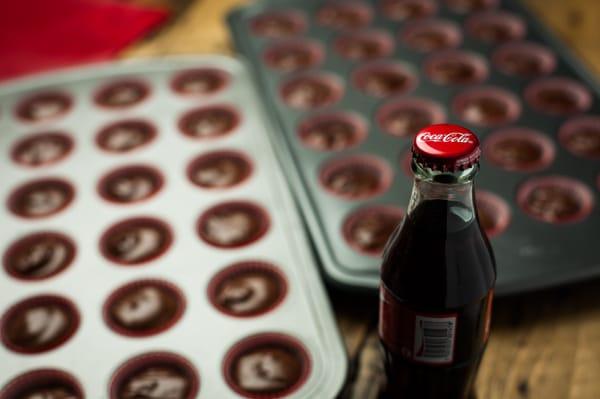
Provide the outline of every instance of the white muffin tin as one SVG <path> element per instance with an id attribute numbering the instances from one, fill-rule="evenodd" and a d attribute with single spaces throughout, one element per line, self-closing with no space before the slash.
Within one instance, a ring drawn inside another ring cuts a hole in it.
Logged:
<path id="1" fill-rule="evenodd" d="M 0 388 L 17 376 L 37 368 L 58 368 L 71 374 L 80 382 L 88 398 L 108 397 L 111 376 L 122 363 L 138 355 L 156 351 L 167 351 L 183 356 L 195 366 L 200 380 L 199 398 L 240 398 L 226 383 L 222 370 L 225 353 L 240 340 L 258 333 L 283 333 L 301 342 L 309 353 L 312 365 L 307 381 L 289 396 L 295 398 L 330 398 L 335 396 L 343 384 L 347 368 L 345 353 L 318 271 L 305 237 L 302 224 L 278 166 L 267 132 L 269 127 L 260 106 L 260 99 L 243 64 L 228 57 L 208 56 L 189 58 L 173 58 L 104 64 L 21 80 L 0 88 L 0 172 L 2 176 L 1 196 L 0 251 L 2 256 L 18 238 L 40 231 L 55 231 L 67 235 L 77 245 L 74 262 L 59 274 L 40 281 L 21 281 L 0 270 L 0 315 L 17 302 L 38 295 L 55 293 L 71 300 L 80 311 L 80 327 L 69 340 L 57 348 L 40 354 L 18 354 L 0 344 Z M 115 289 L 127 283 L 146 278 L 162 279 L 175 285 L 183 292 L 187 304 L 184 314 L 174 326 L 157 335 L 136 338 L 119 335 L 108 328 L 102 317 L 102 305 Z M 278 267 L 286 277 L 288 285 L 287 295 L 281 304 L 265 314 L 248 318 L 231 317 L 220 312 L 208 301 L 207 286 L 214 275 L 232 264 L 248 260 L 266 261 Z M 116 264 L 103 257 L 99 249 L 100 236 L 114 223 L 136 216 L 148 216 L 162 220 L 172 228 L 173 242 L 164 255 L 142 265 L 129 267 Z M 200 240 L 196 230 L 197 219 L 206 209 L 228 200 L 243 200 L 258 204 L 270 215 L 270 228 L 259 241 L 234 249 L 218 249 Z M 70 182 L 75 189 L 75 199 L 64 210 L 44 218 L 24 219 L 9 212 L 6 202 L 12 191 L 23 183 L 43 177 L 59 177 Z M 244 183 L 228 189 L 211 190 L 192 185 L 186 174 L 187 165 L 200 154 L 222 149 L 240 151 L 251 159 L 254 167 L 252 175 Z M 150 199 L 137 203 L 121 205 L 105 201 L 97 192 L 97 183 L 110 170 L 132 164 L 152 165 L 166 178 L 162 189 Z M 74 140 L 74 149 L 66 158 L 52 165 L 36 168 L 22 167 L 11 160 L 11 149 L 20 139 L 36 133 L 57 130 L 67 132 Z M 232 133 L 219 138 L 194 140 L 179 132 L 178 120 L 186 111 L 209 104 L 228 104 L 239 112 L 241 122 Z M 149 145 L 127 154 L 113 154 L 99 150 L 95 137 L 103 126 L 124 118 L 142 118 L 156 125 L 157 136 Z M 29 95 L 50 89 L 63 91 L 73 97 L 72 107 L 65 115 L 47 122 L 27 123 L 15 117 L 15 106 Z M 101 108 L 94 104 L 93 95 L 106 82 L 122 78 L 133 78 L 148 83 L 150 95 L 140 103 L 122 110 Z M 180 71 L 203 67 L 216 68 L 230 75 L 229 84 L 218 92 L 204 96 L 183 96 L 170 89 L 171 81 Z"/>

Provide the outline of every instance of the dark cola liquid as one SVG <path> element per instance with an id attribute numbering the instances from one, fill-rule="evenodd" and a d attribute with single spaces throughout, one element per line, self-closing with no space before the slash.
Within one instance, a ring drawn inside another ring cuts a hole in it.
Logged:
<path id="1" fill-rule="evenodd" d="M 487 341 L 492 296 L 496 275 L 494 259 L 487 240 L 478 223 L 475 210 L 458 202 L 434 199 L 421 202 L 406 218 L 402 226 L 391 239 L 385 252 L 382 268 L 382 302 L 380 332 L 385 358 L 386 373 L 388 378 L 388 397 L 403 399 L 460 399 L 467 398 Z M 401 330 L 410 331 L 412 327 L 410 318 L 399 319 L 398 314 L 443 315 L 452 314 L 455 318 L 455 327 L 452 360 L 446 364 L 427 364 L 411 358 L 410 345 L 401 350 L 398 342 L 393 342 L 402 334 Z"/>

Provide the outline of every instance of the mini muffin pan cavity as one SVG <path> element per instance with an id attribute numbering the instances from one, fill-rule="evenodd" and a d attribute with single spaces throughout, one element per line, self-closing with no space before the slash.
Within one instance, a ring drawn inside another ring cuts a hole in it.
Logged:
<path id="1" fill-rule="evenodd" d="M 480 135 L 483 152 L 477 183 L 480 220 L 492 241 L 498 265 L 497 294 L 504 295 L 600 276 L 600 259 L 594 250 L 600 225 L 599 194 L 600 115 L 599 86 L 571 53 L 516 0 L 266 0 L 235 10 L 228 18 L 237 49 L 251 61 L 269 111 L 280 130 L 272 137 L 280 154 L 281 164 L 295 193 L 326 276 L 331 282 L 351 288 L 378 288 L 381 244 L 394 228 L 386 224 L 400 220 L 408 204 L 412 183 L 409 154 L 412 135 L 428 124 L 447 122 L 464 125 Z"/>
<path id="2" fill-rule="evenodd" d="M 232 58 L 208 56 L 107 64 L 19 81 L 0 88 L 0 168 L 2 172 L 0 246 L 0 399 L 43 397 L 62 398 L 281 398 L 335 397 L 345 380 L 347 364 L 344 349 L 303 226 L 281 172 L 267 133 L 269 127 L 245 66 Z M 327 148 L 358 143 L 366 133 L 361 118 L 343 115 L 338 119 L 321 123 L 339 123 L 340 137 L 307 138 L 308 145 Z M 256 23 L 255 30 L 266 35 L 303 28 L 293 17 L 289 24 Z M 320 127 L 310 124 L 307 135 Z"/>

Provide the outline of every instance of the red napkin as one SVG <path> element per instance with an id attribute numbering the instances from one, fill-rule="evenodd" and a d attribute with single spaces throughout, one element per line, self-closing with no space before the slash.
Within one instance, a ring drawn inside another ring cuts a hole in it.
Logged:
<path id="1" fill-rule="evenodd" d="M 137 6 L 104 0 L 0 0 L 0 80 L 16 77 L 21 75 L 80 63 L 104 60 L 112 57 L 127 45 L 164 21 L 168 15 L 167 10 L 142 8 Z"/>

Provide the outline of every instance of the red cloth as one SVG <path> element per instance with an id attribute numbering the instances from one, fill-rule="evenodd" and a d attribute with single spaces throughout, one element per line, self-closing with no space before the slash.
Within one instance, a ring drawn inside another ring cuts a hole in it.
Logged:
<path id="1" fill-rule="evenodd" d="M 98 61 L 110 58 L 127 45 L 164 21 L 168 15 L 166 10 L 143 8 L 134 5 L 102 0 L 0 0 L 0 80 L 16 77 L 21 75 L 80 63 Z"/>

